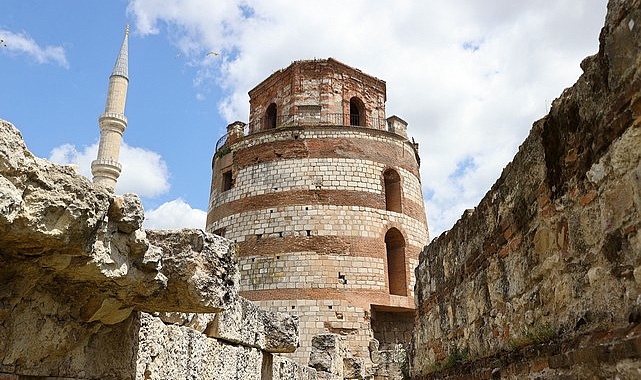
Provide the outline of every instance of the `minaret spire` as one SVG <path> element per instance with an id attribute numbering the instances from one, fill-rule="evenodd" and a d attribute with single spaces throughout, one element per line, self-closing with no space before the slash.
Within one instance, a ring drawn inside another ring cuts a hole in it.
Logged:
<path id="1" fill-rule="evenodd" d="M 101 132 L 97 159 L 92 162 L 91 166 L 93 177 L 93 182 L 103 186 L 112 192 L 115 190 L 116 182 L 121 172 L 121 165 L 118 160 L 122 135 L 127 125 L 127 119 L 124 114 L 128 85 L 128 45 L 129 25 L 127 25 L 124 40 L 109 80 L 109 85 L 105 111 L 99 118 L 99 124 Z"/>

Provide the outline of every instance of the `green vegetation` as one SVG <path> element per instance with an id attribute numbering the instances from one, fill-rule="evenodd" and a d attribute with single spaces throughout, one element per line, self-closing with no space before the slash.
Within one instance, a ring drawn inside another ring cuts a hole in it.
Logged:
<path id="1" fill-rule="evenodd" d="M 547 323 L 533 326 L 530 328 L 522 328 L 520 337 L 514 338 L 510 341 L 510 347 L 513 349 L 524 347 L 533 344 L 541 344 L 555 339 L 558 335 L 557 331 L 552 326 L 548 321 Z"/>
<path id="2" fill-rule="evenodd" d="M 231 152 L 231 147 L 227 146 L 222 148 L 215 153 L 215 157 L 217 158 L 221 158 L 227 154 Z"/>
<path id="3" fill-rule="evenodd" d="M 462 350 L 455 346 L 450 351 L 449 355 L 442 361 L 438 361 L 432 365 L 432 371 L 438 371 L 453 367 L 457 365 L 461 364 L 468 360 L 469 354 L 467 348 Z"/>

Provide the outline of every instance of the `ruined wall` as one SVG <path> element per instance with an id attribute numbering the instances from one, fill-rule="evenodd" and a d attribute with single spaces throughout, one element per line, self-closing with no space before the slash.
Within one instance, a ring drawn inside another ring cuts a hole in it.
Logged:
<path id="1" fill-rule="evenodd" d="M 177 379 L 187 378 L 240 380 L 301 379 L 313 378 L 315 371 L 272 356 L 294 351 L 298 344 L 298 320 L 288 315 L 264 311 L 238 295 L 239 275 L 234 246 L 229 240 L 197 230 L 163 231 L 146 231 L 141 227 L 144 216 L 140 200 L 134 195 L 114 197 L 101 187 L 96 187 L 69 167 L 55 165 L 34 156 L 27 150 L 18 131 L 10 123 L 0 120 L 0 270 L 0 380 L 14 380 L 36 377 L 55 379 Z"/>
<path id="2" fill-rule="evenodd" d="M 641 48 L 641 0 L 616 1 L 609 3 L 606 24 L 601 34 L 599 53 L 582 61 L 584 73 L 575 85 L 554 102 L 550 114 L 536 123 L 512 162 L 476 208 L 466 212 L 453 228 L 436 239 L 422 252 L 417 270 L 416 298 L 418 311 L 414 335 L 413 378 L 525 377 L 556 378 L 568 375 L 577 378 L 637 378 L 641 367 L 641 335 L 637 324 L 641 321 Z"/>

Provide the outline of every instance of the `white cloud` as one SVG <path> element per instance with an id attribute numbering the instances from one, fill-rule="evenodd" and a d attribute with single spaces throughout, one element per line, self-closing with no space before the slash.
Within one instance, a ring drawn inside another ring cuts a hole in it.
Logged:
<path id="1" fill-rule="evenodd" d="M 543 116 L 552 101 L 581 74 L 579 63 L 584 57 L 597 52 L 599 31 L 604 19 L 607 0 L 518 2 L 507 0 L 490 0 L 482 2 L 463 0 L 436 2 L 402 0 L 391 2 L 382 0 L 352 1 L 329 0 L 321 2 L 237 0 L 132 0 L 128 9 L 141 33 L 167 33 L 171 41 L 202 68 L 194 83 L 202 85 L 213 79 L 228 94 L 218 107 L 228 121 L 247 119 L 249 109 L 247 91 L 278 69 L 288 66 L 293 60 L 332 57 L 387 81 L 387 115 L 397 114 L 409 123 L 409 133 L 420 143 L 422 162 L 421 171 L 432 238 L 451 226 L 466 208 L 473 208 L 499 176 L 502 169 L 513 156 L 535 120 Z M 455 177 L 457 165 L 469 158 L 475 164 Z M 203 60 L 203 53 L 211 50 L 223 53 L 220 60 Z"/>
<path id="2" fill-rule="evenodd" d="M 64 48 L 60 46 L 40 46 L 35 40 L 25 33 L 15 33 L 8 30 L 0 29 L 0 39 L 3 40 L 0 51 L 16 54 L 24 54 L 30 57 L 38 63 L 42 64 L 53 63 L 65 68 L 69 68 L 69 65 Z"/>
<path id="3" fill-rule="evenodd" d="M 164 203 L 157 208 L 145 212 L 145 219 L 144 224 L 145 228 L 156 229 L 191 228 L 196 228 L 205 229 L 206 213 L 205 211 L 193 208 L 182 199 L 179 198 L 174 200 Z"/>
<path id="4" fill-rule="evenodd" d="M 165 162 L 158 153 L 141 148 L 135 147 L 122 143 L 120 151 L 119 161 L 122 165 L 122 171 L 117 183 L 116 192 L 120 194 L 129 193 L 135 193 L 142 197 L 155 197 L 165 193 L 169 190 L 169 173 Z M 98 148 L 97 143 L 78 150 L 75 146 L 67 144 L 54 148 L 50 154 L 49 160 L 56 163 L 78 165 L 80 169 L 80 174 L 92 179 L 91 170 L 91 162 L 96 159 Z"/>
<path id="5" fill-rule="evenodd" d="M 142 197 L 152 198 L 166 193 L 169 189 L 169 174 L 165 163 L 158 153 L 122 143 L 119 160 L 123 167 L 121 175 L 118 180 L 116 190 L 117 194 L 134 193 Z M 206 215 L 205 211 L 193 208 L 182 199 L 180 198 L 162 204 L 155 209 L 145 211 L 145 228 L 163 229 L 178 228 L 205 228 Z M 65 144 L 53 149 L 50 154 L 49 160 L 58 164 L 77 165 L 80 174 L 92 179 L 90 166 L 92 161 L 96 158 L 98 148 L 97 144 L 84 147 L 79 150 L 71 144 Z"/>

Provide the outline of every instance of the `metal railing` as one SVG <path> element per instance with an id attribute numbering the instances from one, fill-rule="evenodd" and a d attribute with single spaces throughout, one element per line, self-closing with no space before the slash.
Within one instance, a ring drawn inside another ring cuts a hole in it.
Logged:
<path id="1" fill-rule="evenodd" d="M 216 143 L 215 150 L 216 152 L 222 148 L 225 144 L 227 140 L 227 133 L 225 133 Z"/>
<path id="2" fill-rule="evenodd" d="M 363 118 L 356 114 L 332 113 L 327 114 L 310 114 L 278 115 L 275 119 L 267 118 L 260 118 L 251 120 L 249 124 L 249 130 L 253 132 L 270 129 L 297 126 L 320 125 L 345 126 L 352 126 L 387 130 L 387 122 L 385 118 L 377 118 L 369 117 Z"/>

